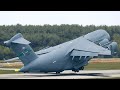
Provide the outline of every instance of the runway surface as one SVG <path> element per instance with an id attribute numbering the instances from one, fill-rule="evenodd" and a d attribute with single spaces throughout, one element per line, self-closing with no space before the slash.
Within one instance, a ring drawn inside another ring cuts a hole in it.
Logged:
<path id="1" fill-rule="evenodd" d="M 120 79 L 120 70 L 84 70 L 76 73 L 71 71 L 64 71 L 59 74 L 53 73 L 27 73 L 13 74 L 0 74 L 0 79 L 103 79 L 116 78 Z"/>

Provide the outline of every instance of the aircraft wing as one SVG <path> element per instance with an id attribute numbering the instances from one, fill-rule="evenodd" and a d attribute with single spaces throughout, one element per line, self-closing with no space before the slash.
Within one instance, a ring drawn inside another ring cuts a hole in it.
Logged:
<path id="1" fill-rule="evenodd" d="M 95 43 L 88 40 L 83 37 L 82 37 L 78 39 L 77 39 L 74 43 L 72 47 L 71 46 L 70 50 L 68 50 L 67 54 L 71 52 L 71 56 L 91 56 L 106 55 L 111 55 L 111 51 L 105 48 L 103 48 L 103 47 L 96 44 Z"/>

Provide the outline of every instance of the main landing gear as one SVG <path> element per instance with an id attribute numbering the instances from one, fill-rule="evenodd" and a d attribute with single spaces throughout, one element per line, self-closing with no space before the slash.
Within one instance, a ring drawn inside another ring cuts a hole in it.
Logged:
<path id="1" fill-rule="evenodd" d="M 22 72 L 24 73 L 28 73 L 27 70 L 26 72 Z"/>
<path id="2" fill-rule="evenodd" d="M 72 69 L 72 71 L 77 72 L 79 72 L 79 69 Z"/>
<path id="3" fill-rule="evenodd" d="M 56 72 L 56 74 L 60 74 L 60 72 Z"/>
<path id="4" fill-rule="evenodd" d="M 77 69 L 73 68 L 72 71 L 77 72 L 79 72 L 79 70 L 84 70 L 84 66 L 81 67 Z"/>
<path id="5" fill-rule="evenodd" d="M 78 69 L 80 70 L 84 70 L 84 66 L 83 66 Z"/>

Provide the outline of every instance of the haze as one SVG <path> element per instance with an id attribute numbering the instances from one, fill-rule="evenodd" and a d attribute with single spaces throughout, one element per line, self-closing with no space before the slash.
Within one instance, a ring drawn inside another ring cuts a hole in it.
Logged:
<path id="1" fill-rule="evenodd" d="M 116 25 L 120 25 L 120 11 L 0 11 L 0 25 L 14 25 L 18 24 L 25 25 L 41 25 L 48 24 L 52 25 L 57 24 L 57 25 L 64 24 L 77 24 L 85 26 L 86 25 L 97 25 L 95 26 L 104 25 L 109 25 L 107 26 Z"/>

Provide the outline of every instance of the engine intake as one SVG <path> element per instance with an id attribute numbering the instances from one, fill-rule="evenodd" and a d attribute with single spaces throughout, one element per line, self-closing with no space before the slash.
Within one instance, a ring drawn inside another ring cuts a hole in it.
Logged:
<path id="1" fill-rule="evenodd" d="M 99 45 L 106 48 L 107 45 L 110 44 L 109 40 L 107 39 L 103 39 L 100 43 L 99 41 Z"/>
<path id="2" fill-rule="evenodd" d="M 108 45 L 108 49 L 111 50 L 111 54 L 114 55 L 117 53 L 118 49 L 118 44 L 116 42 L 112 42 L 112 43 Z"/>

